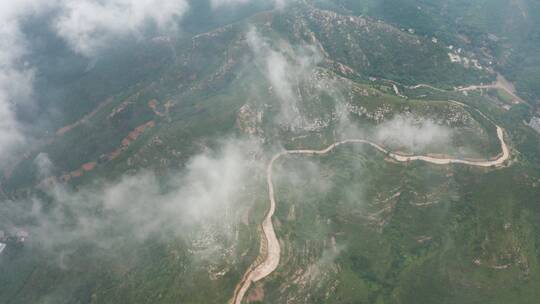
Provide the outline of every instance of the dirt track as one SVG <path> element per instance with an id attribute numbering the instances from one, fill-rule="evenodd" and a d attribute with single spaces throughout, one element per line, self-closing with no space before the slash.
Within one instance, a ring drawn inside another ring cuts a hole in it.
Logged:
<path id="1" fill-rule="evenodd" d="M 494 160 L 484 160 L 474 161 L 450 158 L 439 158 L 421 155 L 406 156 L 391 152 L 379 145 L 364 139 L 348 139 L 341 141 L 335 143 L 322 150 L 288 150 L 277 153 L 272 158 L 267 168 L 267 181 L 270 206 L 266 215 L 262 223 L 262 241 L 260 257 L 262 257 L 263 261 L 250 267 L 245 274 L 242 280 L 237 286 L 231 303 L 236 304 L 240 304 L 252 283 L 260 280 L 268 276 L 278 267 L 280 258 L 280 245 L 275 232 L 272 222 L 272 217 L 276 208 L 276 204 L 272 179 L 273 165 L 280 158 L 287 155 L 323 155 L 329 153 L 337 147 L 344 144 L 367 144 L 385 154 L 389 157 L 399 162 L 422 161 L 438 165 L 457 164 L 462 164 L 481 167 L 501 166 L 510 158 L 510 151 L 504 140 L 504 130 L 500 127 L 496 125 L 497 135 L 501 145 L 501 154 Z"/>
<path id="2" fill-rule="evenodd" d="M 497 79 L 497 81 L 491 84 L 483 85 L 473 85 L 465 87 L 456 88 L 456 90 L 461 92 L 474 90 L 485 89 L 499 89 L 503 90 L 512 97 L 516 100 L 522 103 L 526 102 L 523 99 L 516 95 L 515 89 L 513 85 L 502 76 L 503 75 L 498 74 Z"/>

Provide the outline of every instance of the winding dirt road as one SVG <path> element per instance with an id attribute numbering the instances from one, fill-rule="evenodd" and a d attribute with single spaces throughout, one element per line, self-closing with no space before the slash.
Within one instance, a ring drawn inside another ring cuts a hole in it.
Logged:
<path id="1" fill-rule="evenodd" d="M 428 88 L 434 90 L 442 92 L 447 92 L 447 90 L 442 89 L 434 87 L 428 84 L 418 84 L 413 86 L 409 86 L 406 88 L 413 89 L 424 88 Z"/>
<path id="2" fill-rule="evenodd" d="M 481 167 L 502 166 L 510 157 L 510 151 L 504 139 L 504 130 L 496 124 L 497 135 L 501 146 L 501 152 L 495 160 L 481 160 L 477 161 L 448 158 L 439 158 L 421 155 L 406 156 L 391 152 L 379 145 L 370 141 L 363 139 L 348 139 L 334 143 L 326 148 L 321 150 L 288 150 L 277 153 L 272 158 L 267 168 L 267 181 L 270 206 L 266 215 L 262 223 L 262 231 L 261 250 L 258 262 L 262 257 L 263 261 L 259 263 L 255 262 L 246 272 L 241 282 L 237 286 L 233 298 L 230 303 L 236 304 L 240 304 L 251 284 L 260 280 L 268 276 L 278 267 L 280 258 L 280 245 L 276 235 L 272 221 L 272 217 L 276 208 L 276 204 L 272 176 L 274 163 L 280 158 L 287 155 L 324 155 L 330 152 L 340 145 L 349 144 L 367 144 L 385 154 L 389 157 L 399 162 L 422 161 L 438 165 L 457 164 L 462 164 Z"/>
<path id="3" fill-rule="evenodd" d="M 514 86 L 500 74 L 498 74 L 496 82 L 491 84 L 483 85 L 474 85 L 463 87 L 456 88 L 456 91 L 462 92 L 483 89 L 499 89 L 503 90 L 513 98 L 517 101 L 522 103 L 526 102 L 523 99 L 516 95 L 516 92 Z"/>

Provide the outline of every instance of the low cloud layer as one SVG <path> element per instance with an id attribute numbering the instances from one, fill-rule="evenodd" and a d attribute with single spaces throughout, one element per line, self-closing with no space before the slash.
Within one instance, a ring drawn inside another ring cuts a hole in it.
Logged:
<path id="1" fill-rule="evenodd" d="M 398 115 L 392 119 L 379 125 L 375 133 L 375 137 L 378 142 L 386 146 L 393 148 L 407 148 L 408 150 L 417 152 L 425 150 L 430 147 L 437 146 L 450 145 L 452 132 L 449 128 L 439 125 L 428 119 L 422 119 L 420 120 L 405 116 Z"/>
<path id="2" fill-rule="evenodd" d="M 255 1 L 253 0 L 211 0 L 211 5 L 213 9 L 217 9 L 221 7 L 231 7 L 243 5 L 247 4 L 252 3 Z M 274 7 L 278 9 L 284 9 L 289 0 L 270 0 L 267 2 L 269 2 L 273 3 Z"/>
<path id="3" fill-rule="evenodd" d="M 91 56 L 105 47 L 119 37 L 127 35 L 138 35 L 148 23 L 155 26 L 162 31 L 176 31 L 176 19 L 184 15 L 189 7 L 185 0 L 113 0 L 107 1 L 85 0 L 65 0 L 60 9 L 60 16 L 53 22 L 59 36 L 65 39 L 74 50 L 84 55 Z"/>
<path id="4" fill-rule="evenodd" d="M 22 19 L 40 12 L 46 7 L 45 2 L 41 1 L 34 1 L 23 0 L 19 1 L 3 1 L 0 5 L 0 163 L 4 162 L 17 147 L 24 143 L 24 139 L 22 128 L 17 121 L 14 109 L 16 104 L 24 104 L 29 102 L 33 93 L 32 86 L 35 72 L 24 60 L 24 56 L 28 54 L 26 40 L 20 28 Z"/>
<path id="5" fill-rule="evenodd" d="M 25 135 L 25 127 L 17 120 L 15 107 L 32 106 L 34 92 L 33 87 L 36 70 L 24 59 L 31 53 L 30 44 L 22 29 L 25 22 L 38 18 L 45 18 L 44 26 L 48 26 L 72 48 L 75 52 L 88 57 L 96 56 L 100 51 L 114 44 L 115 40 L 129 36 L 139 36 L 149 25 L 160 32 L 174 32 L 177 27 L 177 19 L 182 17 L 189 8 L 187 0 L 112 0 L 108 1 L 94 0 L 19 0 L 15 1 L 1 1 L 0 6 L 0 165 L 8 160 L 20 148 L 30 140 Z"/>
<path id="6" fill-rule="evenodd" d="M 260 68 L 270 85 L 273 93 L 278 97 L 281 112 L 277 122 L 288 126 L 294 129 L 303 126 L 303 118 L 300 112 L 300 104 L 302 97 L 300 91 L 300 86 L 302 81 L 306 81 L 312 75 L 314 67 L 321 60 L 321 56 L 315 47 L 309 46 L 304 46 L 294 49 L 283 40 L 280 51 L 273 47 L 255 28 L 251 28 L 247 34 L 247 41 L 249 46 L 253 52 L 257 66 Z"/>
<path id="7" fill-rule="evenodd" d="M 256 170 L 260 170 L 260 164 L 251 157 L 260 152 L 258 146 L 253 142 L 231 140 L 223 145 L 220 151 L 203 153 L 191 159 L 183 172 L 168 177 L 166 181 L 149 172 L 145 172 L 132 176 L 126 176 L 116 183 L 105 186 L 100 185 L 86 186 L 76 191 L 71 191 L 61 185 L 56 184 L 45 190 L 55 203 L 51 204 L 36 197 L 28 201 L 6 202 L 0 204 L 0 230 L 4 229 L 9 233 L 22 229 L 30 232 L 30 241 L 54 252 L 78 242 L 86 242 L 103 249 L 113 248 L 115 243 L 120 240 L 144 241 L 150 237 L 185 237 L 194 226 L 215 223 L 225 229 L 239 220 L 238 209 L 231 208 L 240 208 L 245 187 L 253 177 Z M 45 175 L 52 165 L 45 155 L 40 155 L 35 162 L 41 175 Z"/>

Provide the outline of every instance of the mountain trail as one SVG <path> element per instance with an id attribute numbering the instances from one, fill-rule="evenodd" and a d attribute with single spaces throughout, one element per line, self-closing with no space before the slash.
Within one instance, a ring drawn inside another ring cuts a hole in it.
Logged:
<path id="1" fill-rule="evenodd" d="M 274 155 L 268 165 L 266 171 L 270 205 L 261 225 L 262 227 L 261 247 L 260 258 L 262 257 L 263 261 L 257 264 L 252 265 L 246 272 L 241 281 L 236 288 L 230 303 L 235 304 L 240 304 L 251 284 L 263 279 L 269 275 L 278 267 L 280 258 L 280 245 L 276 235 L 272 221 L 273 215 L 276 209 L 276 203 L 272 178 L 273 168 L 274 163 L 282 157 L 289 155 L 324 155 L 332 151 L 340 145 L 349 144 L 366 144 L 385 154 L 390 158 L 399 162 L 422 161 L 437 165 L 460 164 L 472 166 L 483 167 L 502 166 L 510 157 L 510 151 L 504 139 L 504 131 L 500 126 L 496 125 L 497 134 L 501 147 L 501 152 L 495 160 L 467 160 L 452 158 L 441 158 L 422 155 L 417 155 L 407 156 L 392 152 L 373 142 L 363 139 L 346 139 L 332 144 L 326 148 L 321 150 L 302 149 L 296 150 L 288 150 L 282 151 Z"/>

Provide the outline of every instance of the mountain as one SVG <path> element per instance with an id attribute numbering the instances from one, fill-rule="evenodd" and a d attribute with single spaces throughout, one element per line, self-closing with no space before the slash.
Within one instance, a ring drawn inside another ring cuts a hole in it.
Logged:
<path id="1" fill-rule="evenodd" d="M 0 303 L 477 303 L 532 303 L 539 297 L 540 225 L 540 134 L 530 127 L 538 115 L 536 84 L 536 4 L 532 1 L 363 1 L 187 1 L 185 12 L 174 16 L 175 30 L 163 31 L 157 23 L 111 39 L 93 55 L 77 52 L 57 27 L 69 8 L 48 8 L 44 14 L 20 22 L 29 50 L 23 57 L 34 70 L 33 106 L 16 103 L 17 125 L 23 125 L 27 144 L 2 163 L 0 210 Z M 152 10 L 148 7 L 143 23 L 153 19 Z M 137 20 L 134 5 L 126 20 Z M 102 12 L 116 11 L 112 4 Z"/>

